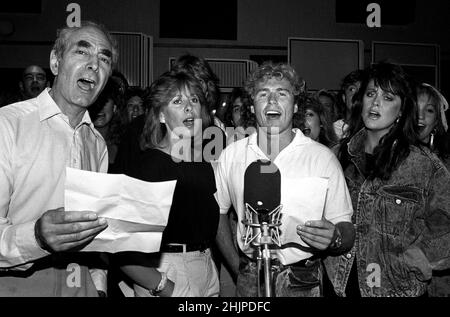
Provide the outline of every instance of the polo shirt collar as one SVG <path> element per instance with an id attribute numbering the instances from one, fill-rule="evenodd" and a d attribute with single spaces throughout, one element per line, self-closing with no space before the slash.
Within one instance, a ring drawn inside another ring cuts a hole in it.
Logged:
<path id="1" fill-rule="evenodd" d="M 292 141 L 290 145 L 294 146 L 298 146 L 308 144 L 313 142 L 312 139 L 304 135 L 300 129 L 296 128 L 292 129 L 292 130 L 295 134 L 294 138 Z"/>
<path id="2" fill-rule="evenodd" d="M 310 138 L 305 136 L 301 131 L 301 130 L 297 128 L 293 128 L 292 130 L 295 134 L 293 139 L 289 145 L 290 146 L 297 146 L 307 144 L 313 142 Z M 249 136 L 248 146 L 258 146 L 257 139 L 257 132 L 254 133 Z"/>

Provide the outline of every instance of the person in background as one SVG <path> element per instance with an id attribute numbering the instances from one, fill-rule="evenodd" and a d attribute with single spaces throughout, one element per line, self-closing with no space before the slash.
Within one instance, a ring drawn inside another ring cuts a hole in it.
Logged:
<path id="1" fill-rule="evenodd" d="M 121 72 L 118 70 L 116 69 L 112 71 L 111 80 L 115 81 L 119 88 L 120 95 L 124 97 L 126 92 L 129 88 L 129 84 L 127 79 L 125 75 Z"/>
<path id="2" fill-rule="evenodd" d="M 124 115 L 124 110 L 126 102 L 126 93 L 130 87 L 127 79 L 124 74 L 117 70 L 113 70 L 113 72 L 110 78 L 118 86 L 119 94 L 119 99 L 117 103 L 119 113 L 121 117 L 122 122 L 122 126 L 128 123 L 125 113 Z"/>
<path id="3" fill-rule="evenodd" d="M 93 104 L 104 87 L 118 58 L 116 41 L 101 24 L 83 21 L 80 27 L 64 27 L 58 31 L 56 40 L 50 55 L 50 68 L 55 77 L 52 88 L 44 89 L 37 97 L 0 108 L 0 296 L 104 296 L 106 289 L 106 272 L 93 267 L 93 257 L 89 254 L 76 251 L 91 242 L 94 237 L 107 227 L 106 219 L 100 218 L 93 211 L 72 211 L 64 209 L 64 188 L 66 167 L 106 173 L 108 162 L 106 144 L 99 132 L 95 129 L 87 111 L 88 107 Z"/>
<path id="4" fill-rule="evenodd" d="M 339 163 L 333 153 L 326 147 L 304 136 L 300 130 L 292 128 L 292 115 L 298 110 L 297 102 L 304 85 L 293 68 L 287 64 L 264 63 L 247 78 L 246 90 L 253 100 L 252 111 L 256 115 L 257 131 L 250 136 L 230 144 L 223 150 L 216 167 L 217 198 L 221 212 L 217 237 L 217 244 L 237 280 L 236 296 L 255 297 L 258 293 L 257 280 L 258 272 L 255 249 L 245 244 L 242 238 L 246 228 L 243 223 L 245 209 L 243 176 L 248 166 L 255 161 L 259 160 L 275 162 L 280 171 L 282 180 L 287 178 L 318 177 L 325 177 L 329 179 L 327 195 L 322 219 L 298 224 L 295 232 L 313 251 L 312 256 L 287 265 L 280 263 L 277 253 L 272 255 L 274 290 L 275 297 L 304 297 L 321 295 L 321 257 L 341 255 L 352 247 L 354 239 L 354 229 L 351 222 L 352 208 L 351 201 Z M 282 187 L 283 211 L 300 212 L 292 210 L 296 200 L 295 188 Z M 236 211 L 238 218 L 237 235 L 232 237 L 227 214 L 232 205 Z M 237 240 L 238 248 L 234 247 Z M 272 144 L 279 145 L 270 148 Z"/>
<path id="5" fill-rule="evenodd" d="M 334 122 L 333 125 L 337 136 L 339 140 L 346 136 L 347 131 L 348 127 L 348 122 L 351 117 L 351 112 L 354 104 L 353 100 L 353 96 L 357 93 L 361 85 L 363 78 L 364 72 L 361 70 L 354 70 L 345 76 L 342 81 L 338 95 L 337 102 L 338 107 L 340 110 L 339 119 Z"/>
<path id="6" fill-rule="evenodd" d="M 449 161 L 450 153 L 450 140 L 446 115 L 449 106 L 445 97 L 434 87 L 425 83 L 421 83 L 417 87 L 418 118 L 419 132 L 419 136 L 421 143 L 429 147 L 431 151 L 435 152 L 448 168 L 450 163 Z"/>
<path id="7" fill-rule="evenodd" d="M 215 197 L 216 189 L 212 165 L 204 160 L 202 148 L 202 130 L 210 126 L 210 117 L 203 88 L 200 82 L 191 73 L 169 71 L 160 76 L 151 86 L 147 103 L 151 104 L 142 135 L 141 144 L 143 151 L 136 174 L 131 176 L 149 182 L 177 180 L 167 225 L 163 233 L 161 245 L 161 252 L 148 254 L 131 252 L 116 255 L 116 261 L 122 270 L 134 283 L 135 295 L 140 297 L 147 296 L 202 297 L 219 296 L 219 282 L 217 269 L 213 261 L 210 249 L 215 239 L 219 216 L 219 210 Z M 180 145 L 183 141 L 186 146 L 182 155 L 179 150 Z M 196 144 L 200 145 L 197 149 Z"/>
<path id="8" fill-rule="evenodd" d="M 121 139 L 120 139 L 115 162 L 110 172 L 116 174 L 127 174 L 134 173 L 137 167 L 139 158 L 142 153 L 140 146 L 140 136 L 142 132 L 150 105 L 146 104 L 145 102 L 148 91 L 139 87 L 132 87 L 127 89 L 123 97 L 124 107 L 119 111 L 122 124 Z"/>
<path id="9" fill-rule="evenodd" d="M 145 90 L 139 87 L 129 87 L 125 94 L 125 110 L 126 112 L 125 117 L 125 121 L 128 125 L 134 120 L 140 116 L 145 117 L 146 111 L 149 110 L 145 108 L 143 100 L 144 100 L 146 92 Z"/>
<path id="10" fill-rule="evenodd" d="M 114 170 L 113 166 L 114 164 L 123 128 L 122 120 L 121 120 L 119 112 L 121 99 L 120 92 L 120 88 L 114 80 L 109 79 L 105 87 L 93 105 L 89 109 L 89 113 L 93 121 L 95 127 L 100 133 L 106 142 L 108 153 L 108 160 L 109 164 L 108 171 Z"/>
<path id="11" fill-rule="evenodd" d="M 248 136 L 255 131 L 256 124 L 254 114 L 252 114 L 250 109 L 251 103 L 250 98 L 244 89 L 240 87 L 235 87 L 227 98 L 226 103 L 226 109 L 224 115 L 224 122 L 227 134 L 227 144 L 241 139 Z M 227 266 L 227 261 L 221 258 L 220 284 L 221 282 L 220 295 L 222 297 L 231 297 L 235 295 L 236 284 L 232 274 Z M 236 235 L 237 219 L 236 211 L 231 207 L 229 214 L 228 212 L 230 225 L 233 236 Z M 234 247 L 238 247 L 236 242 Z M 218 253 L 220 258 L 222 256 Z"/>
<path id="12" fill-rule="evenodd" d="M 420 142 L 427 147 L 438 156 L 447 168 L 450 171 L 450 138 L 446 116 L 446 112 L 449 106 L 445 97 L 433 86 L 425 83 L 420 83 L 417 87 L 418 121 Z M 433 276 L 430 284 L 428 288 L 429 297 L 446 297 L 450 296 L 450 270 L 433 271 Z"/>
<path id="13" fill-rule="evenodd" d="M 41 67 L 37 65 L 30 65 L 24 69 L 21 80 L 19 83 L 19 88 L 22 100 L 25 100 L 37 97 L 46 87 L 50 87 L 50 83 L 47 79 L 46 71 Z"/>
<path id="14" fill-rule="evenodd" d="M 331 148 L 337 144 L 338 140 L 333 127 L 330 110 L 321 103 L 315 97 L 306 97 L 300 104 L 300 111 L 294 114 L 293 121 L 293 127 L 301 129 L 305 136 L 311 137 L 311 139 Z"/>
<path id="15" fill-rule="evenodd" d="M 224 123 L 227 128 L 234 128 L 232 129 L 227 129 L 234 132 L 231 134 L 228 133 L 228 143 L 241 139 L 256 131 L 253 129 L 256 125 L 256 120 L 254 114 L 252 114 L 250 109 L 251 105 L 251 101 L 249 97 L 243 88 L 237 87 L 232 89 L 232 91 L 227 100 L 226 110 L 224 116 Z M 248 130 L 246 129 L 251 128 Z"/>
<path id="16" fill-rule="evenodd" d="M 425 147 L 420 146 L 418 135 L 416 96 L 415 88 L 410 78 L 399 65 L 383 62 L 369 66 L 359 91 L 355 96 L 355 102 L 349 129 L 352 133 L 342 141 L 338 154 L 347 182 L 355 211 L 355 216 L 352 220 L 357 229 L 355 244 L 351 251 L 343 257 L 326 259 L 327 272 L 338 296 L 359 297 L 412 297 L 427 296 L 427 287 L 433 270 L 449 269 L 450 262 L 450 175 L 440 160 Z"/>
<path id="17" fill-rule="evenodd" d="M 336 95 L 332 92 L 325 89 L 320 89 L 315 95 L 316 99 L 326 108 L 328 108 L 331 115 L 333 121 L 337 119 L 338 113 Z"/>

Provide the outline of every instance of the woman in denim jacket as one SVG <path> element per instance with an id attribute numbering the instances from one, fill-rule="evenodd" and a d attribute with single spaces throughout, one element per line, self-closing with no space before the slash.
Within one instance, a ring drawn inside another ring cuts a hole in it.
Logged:
<path id="1" fill-rule="evenodd" d="M 420 142 L 426 146 L 439 157 L 448 169 L 450 168 L 450 135 L 445 113 L 449 106 L 445 97 L 434 87 L 426 83 L 422 83 L 417 86 L 418 121 L 419 127 L 419 133 Z M 450 296 L 450 269 L 443 271 L 434 271 L 432 279 L 428 289 L 429 296 L 436 297 L 446 297 Z"/>
<path id="2" fill-rule="evenodd" d="M 353 221 L 356 231 L 355 245 L 349 253 L 336 257 L 330 257 L 325 260 L 328 274 L 338 296 L 422 296 L 427 294 L 427 286 L 433 270 L 441 270 L 450 267 L 450 175 L 441 161 L 425 147 L 419 145 L 417 118 L 417 111 L 414 88 L 400 66 L 387 63 L 379 63 L 371 66 L 366 72 L 365 78 L 356 97 L 356 103 L 349 135 L 341 144 L 338 155 L 342 165 L 354 207 Z"/>

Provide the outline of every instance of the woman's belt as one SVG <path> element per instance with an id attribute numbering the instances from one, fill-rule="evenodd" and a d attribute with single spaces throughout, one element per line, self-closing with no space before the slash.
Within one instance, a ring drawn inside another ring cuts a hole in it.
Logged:
<path id="1" fill-rule="evenodd" d="M 210 247 L 210 243 L 207 243 L 204 242 L 200 243 L 190 243 L 186 244 L 174 243 L 163 244 L 160 249 L 161 252 L 174 253 L 182 253 L 196 251 L 204 251 Z"/>

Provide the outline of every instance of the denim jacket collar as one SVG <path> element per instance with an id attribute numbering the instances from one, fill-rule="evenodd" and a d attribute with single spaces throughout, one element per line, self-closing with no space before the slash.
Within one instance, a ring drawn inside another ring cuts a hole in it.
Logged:
<path id="1" fill-rule="evenodd" d="M 348 144 L 348 152 L 352 157 L 359 156 L 364 153 L 364 142 L 367 136 L 367 132 L 365 128 L 363 128 L 354 135 L 350 140 Z"/>
<path id="2" fill-rule="evenodd" d="M 350 140 L 347 145 L 347 151 L 350 157 L 350 159 L 355 165 L 360 174 L 363 175 L 362 170 L 365 160 L 365 147 L 364 142 L 367 136 L 367 129 L 363 128 L 355 134 Z"/>

